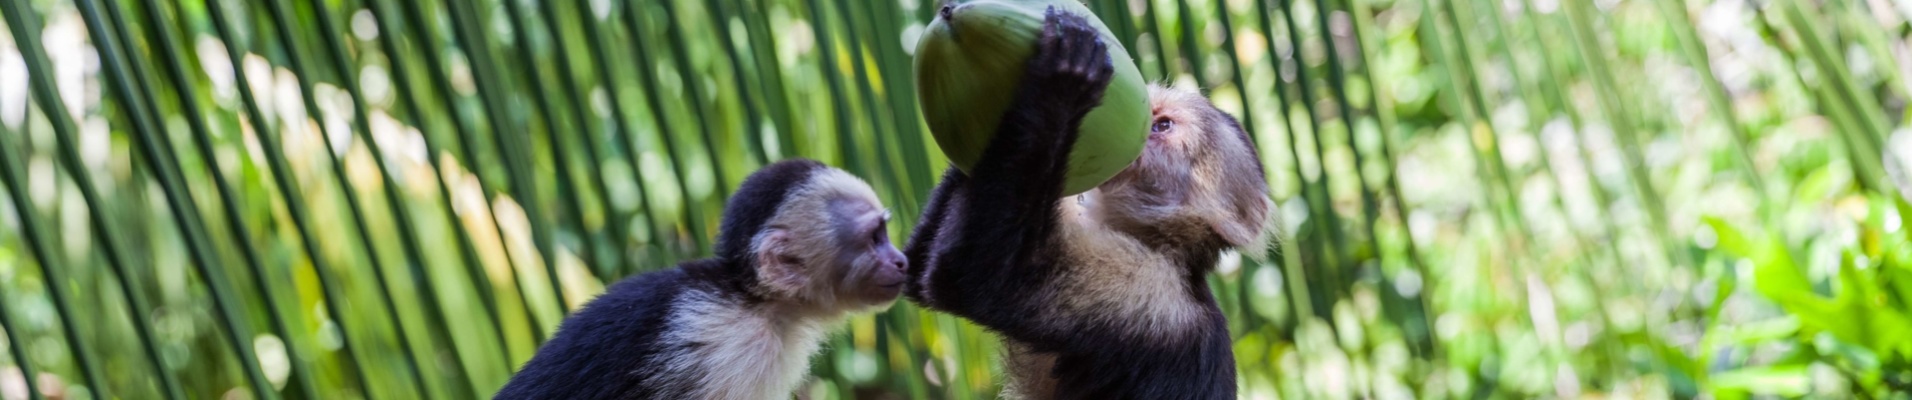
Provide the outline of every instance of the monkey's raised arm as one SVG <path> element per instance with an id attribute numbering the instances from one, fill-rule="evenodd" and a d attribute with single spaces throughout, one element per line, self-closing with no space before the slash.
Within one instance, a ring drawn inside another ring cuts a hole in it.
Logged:
<path id="1" fill-rule="evenodd" d="M 973 169 L 967 189 L 958 193 L 966 196 L 962 212 L 968 222 L 1002 222 L 998 224 L 966 224 L 965 233 L 996 233 L 1016 234 L 1045 233 L 1058 219 L 1054 208 L 1063 188 L 1069 152 L 1079 137 L 1079 126 L 1088 112 L 1099 104 L 1113 74 L 1113 66 L 1100 35 L 1084 17 L 1063 12 L 1051 7 L 1047 12 L 1043 32 L 1009 109 L 1002 118 L 995 136 Z"/>
<path id="2" fill-rule="evenodd" d="M 954 231 L 928 235 L 945 243 L 911 244 L 911 250 L 929 252 L 925 282 L 930 306 L 961 315 L 996 329 L 1019 330 L 1026 328 L 1011 325 L 1027 322 L 1019 313 L 1047 279 L 1053 266 L 1045 257 L 1059 218 L 1055 205 L 1061 197 L 1068 154 L 1079 135 L 1078 128 L 1084 116 L 1098 104 L 1114 72 L 1107 48 L 1088 20 L 1049 8 L 1042 34 L 1010 108 L 1001 121 L 997 132 L 968 178 L 941 186 L 925 221 L 933 224 L 954 223 Z M 917 241 L 921 243 L 925 230 L 919 226 Z M 951 204 L 948 196 L 961 197 Z"/>
<path id="3" fill-rule="evenodd" d="M 904 293 L 911 301 L 928 306 L 929 299 L 923 294 L 926 290 L 920 279 L 928 268 L 932 254 L 933 244 L 949 213 L 949 200 L 955 195 L 951 193 L 963 187 L 968 177 L 958 169 L 952 166 L 947 169 L 942 179 L 929 196 L 922 215 L 919 219 L 903 251 L 909 262 L 906 275 L 908 279 Z"/>

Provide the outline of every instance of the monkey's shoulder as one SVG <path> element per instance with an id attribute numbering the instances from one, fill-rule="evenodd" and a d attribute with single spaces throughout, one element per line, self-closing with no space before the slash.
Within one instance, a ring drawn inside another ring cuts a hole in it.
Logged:
<path id="1" fill-rule="evenodd" d="M 561 326 L 557 337 L 553 338 L 553 344 L 577 334 L 619 332 L 638 335 L 646 339 L 653 337 L 668 317 L 673 301 L 684 292 L 712 285 L 681 266 L 676 268 L 655 271 L 631 277 L 612 284 L 601 294 L 569 317 Z"/>

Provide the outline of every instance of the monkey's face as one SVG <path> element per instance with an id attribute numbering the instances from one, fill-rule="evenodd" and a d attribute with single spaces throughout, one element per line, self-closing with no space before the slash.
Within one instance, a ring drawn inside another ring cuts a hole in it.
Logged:
<path id="1" fill-rule="evenodd" d="M 890 215 L 866 184 L 843 171 L 831 170 L 820 173 L 788 199 L 757 239 L 755 247 L 759 279 L 771 295 L 822 312 L 858 311 L 889 305 L 899 294 L 905 279 L 906 258 L 889 240 L 887 225 Z"/>
<path id="2" fill-rule="evenodd" d="M 837 226 L 830 244 L 839 250 L 833 262 L 839 272 L 835 278 L 838 295 L 857 303 L 875 305 L 888 304 L 898 296 L 905 280 L 906 257 L 891 243 L 887 227 L 891 214 L 876 204 L 863 201 L 846 200 L 833 202 L 831 212 L 838 216 L 834 220 Z"/>
<path id="3" fill-rule="evenodd" d="M 1126 169 L 1099 187 L 1102 198 L 1099 215 L 1113 226 L 1165 245 L 1185 247 L 1243 248 L 1257 252 L 1263 244 L 1271 202 L 1257 152 L 1235 118 L 1218 109 L 1196 91 L 1150 85 L 1151 118 L 1149 139 L 1141 156 Z"/>

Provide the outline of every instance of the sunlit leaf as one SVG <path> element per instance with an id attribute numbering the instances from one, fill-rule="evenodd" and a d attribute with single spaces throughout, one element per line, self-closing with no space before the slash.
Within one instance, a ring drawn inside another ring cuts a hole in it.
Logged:
<path id="1" fill-rule="evenodd" d="M 1799 396 L 1806 394 L 1811 388 L 1811 378 L 1807 367 L 1803 365 L 1787 365 L 1736 369 L 1713 374 L 1707 385 L 1716 391 L 1742 391 L 1760 395 Z"/>

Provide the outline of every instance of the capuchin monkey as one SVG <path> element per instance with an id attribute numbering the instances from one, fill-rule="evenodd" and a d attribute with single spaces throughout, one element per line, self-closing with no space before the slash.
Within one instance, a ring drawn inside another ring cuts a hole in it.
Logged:
<path id="1" fill-rule="evenodd" d="M 905 251 L 911 261 L 907 296 L 919 304 L 971 320 L 1005 337 L 1006 397 L 1084 399 L 1233 399 L 1236 392 L 1235 367 L 1226 322 L 1204 278 L 1228 248 L 1257 256 L 1265 249 L 1271 203 L 1255 149 L 1236 120 L 1191 90 L 1149 87 L 1153 118 L 1145 150 L 1130 166 L 1097 188 L 1073 198 L 1061 198 L 1067 158 L 1085 114 L 1098 104 L 1113 72 L 1106 46 L 1087 20 L 1051 9 L 1008 113 L 978 163 L 969 174 L 951 168 L 933 193 Z"/>
<path id="2" fill-rule="evenodd" d="M 771 164 L 748 177 L 729 201 L 722 220 L 714 258 L 685 262 L 676 268 L 644 274 L 619 282 L 564 321 L 558 331 L 495 397 L 502 399 L 788 399 L 804 378 L 811 358 L 832 326 L 850 314 L 887 308 L 903 288 L 906 259 L 887 237 L 888 214 L 868 184 L 843 171 L 809 160 L 792 160 Z"/>

